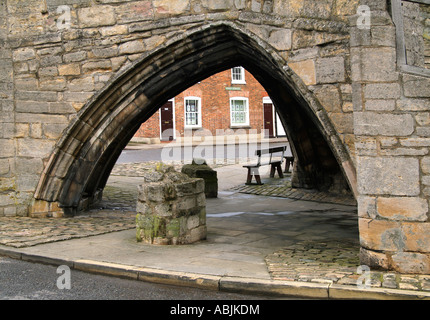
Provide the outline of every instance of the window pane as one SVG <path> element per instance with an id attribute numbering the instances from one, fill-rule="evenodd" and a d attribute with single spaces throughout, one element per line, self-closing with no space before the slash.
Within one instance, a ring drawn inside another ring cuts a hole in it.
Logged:
<path id="1" fill-rule="evenodd" d="M 236 99 L 235 100 L 231 100 L 231 120 L 232 124 L 246 124 L 247 122 L 247 111 L 246 100 Z"/>
<path id="2" fill-rule="evenodd" d="M 195 99 L 185 99 L 185 124 L 190 126 L 194 126 L 199 125 L 199 100 Z"/>
<path id="3" fill-rule="evenodd" d="M 243 81 L 243 68 L 241 67 L 235 67 L 233 68 L 232 69 L 232 80 L 235 81 Z"/>

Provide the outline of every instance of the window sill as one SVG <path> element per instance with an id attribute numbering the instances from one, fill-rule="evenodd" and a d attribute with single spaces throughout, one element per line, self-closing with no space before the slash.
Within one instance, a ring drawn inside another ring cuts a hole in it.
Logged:
<path id="1" fill-rule="evenodd" d="M 249 125 L 230 125 L 230 129 L 251 129 L 251 126 Z"/>

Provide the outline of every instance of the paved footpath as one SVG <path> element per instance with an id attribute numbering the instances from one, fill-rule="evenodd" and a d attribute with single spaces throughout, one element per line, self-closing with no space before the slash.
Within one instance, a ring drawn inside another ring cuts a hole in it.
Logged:
<path id="1" fill-rule="evenodd" d="M 358 257 L 359 249 L 356 205 L 349 195 L 333 195 L 309 191 L 291 189 L 288 174 L 284 179 L 263 177 L 264 186 L 244 186 L 246 171 L 241 165 L 218 165 L 219 198 L 207 200 L 208 239 L 192 245 L 176 246 L 156 246 L 137 243 L 135 239 L 135 207 L 137 195 L 137 185 L 142 182 L 142 175 L 153 163 L 116 165 L 104 193 L 104 200 L 98 207 L 74 218 L 42 219 L 0 217 L 0 254 L 24 260 L 57 264 L 66 264 L 76 269 L 127 277 L 148 281 L 200 287 L 226 291 L 234 291 L 314 298 L 403 299 L 430 299 L 430 275 L 408 275 L 364 269 L 361 273 Z M 180 169 L 181 164 L 176 164 L 176 168 Z"/>

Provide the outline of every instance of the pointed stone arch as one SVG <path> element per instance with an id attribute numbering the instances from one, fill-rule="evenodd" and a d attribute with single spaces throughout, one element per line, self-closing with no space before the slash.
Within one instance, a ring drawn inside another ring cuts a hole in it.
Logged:
<path id="1" fill-rule="evenodd" d="M 41 201 L 58 205 L 67 214 L 73 214 L 79 207 L 83 199 L 91 201 L 100 194 L 119 155 L 141 124 L 146 120 L 166 101 L 195 83 L 213 74 L 237 65 L 243 65 L 267 90 L 279 112 L 282 121 L 287 128 L 287 134 L 297 160 L 294 181 L 297 186 L 305 187 L 328 188 L 336 176 L 344 176 L 355 195 L 356 185 L 355 170 L 350 157 L 324 109 L 302 81 L 288 66 L 287 62 L 269 45 L 260 38 L 230 22 L 219 22 L 210 25 L 187 31 L 152 51 L 144 54 L 139 60 L 116 76 L 107 86 L 86 103 L 58 142 L 40 179 L 34 198 Z"/>

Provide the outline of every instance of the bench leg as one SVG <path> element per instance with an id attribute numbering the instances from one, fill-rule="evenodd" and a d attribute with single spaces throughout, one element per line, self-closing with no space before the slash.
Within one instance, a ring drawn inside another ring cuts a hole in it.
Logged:
<path id="1" fill-rule="evenodd" d="M 255 177 L 256 180 L 258 185 L 262 185 L 261 181 L 260 176 L 259 174 L 256 174 Z"/>
<path id="2" fill-rule="evenodd" d="M 271 168 L 270 177 L 273 178 L 275 173 L 275 165 L 271 164 Z"/>
<path id="3" fill-rule="evenodd" d="M 248 168 L 247 180 L 246 185 L 251 185 L 252 183 L 252 176 L 255 176 L 256 181 L 258 185 L 262 185 L 263 183 L 261 181 L 260 175 L 258 169 L 259 168 Z"/>
<path id="4" fill-rule="evenodd" d="M 286 160 L 284 173 L 289 173 L 290 171 L 290 166 L 292 169 L 293 165 L 294 159 L 293 157 L 287 157 L 285 158 Z"/>
<path id="5" fill-rule="evenodd" d="M 280 178 L 284 178 L 283 172 L 282 171 L 281 164 L 280 164 L 276 166 L 278 174 Z"/>
<path id="6" fill-rule="evenodd" d="M 277 171 L 280 178 L 283 178 L 284 177 L 282 171 L 281 164 L 271 164 L 271 168 L 270 177 L 273 178 L 274 178 L 275 173 L 275 169 Z"/>
<path id="7" fill-rule="evenodd" d="M 247 180 L 246 183 L 247 185 L 251 184 L 252 179 L 251 168 L 248 168 Z"/>
<path id="8" fill-rule="evenodd" d="M 285 165 L 284 173 L 288 173 L 289 171 L 290 163 L 287 159 Z"/>

